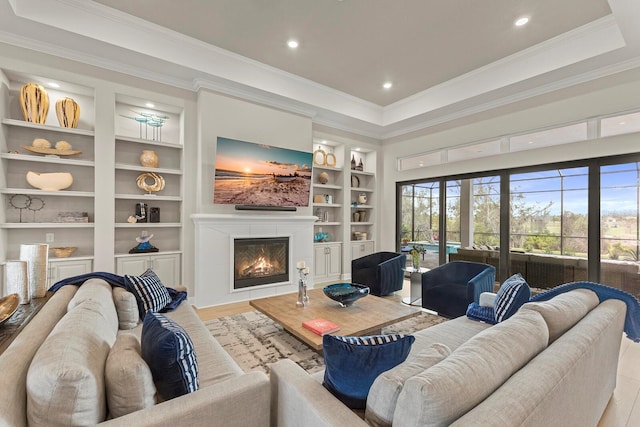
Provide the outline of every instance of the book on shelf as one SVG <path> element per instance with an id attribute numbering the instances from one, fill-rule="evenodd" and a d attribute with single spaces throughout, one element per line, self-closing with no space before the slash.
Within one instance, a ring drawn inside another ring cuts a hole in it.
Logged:
<path id="1" fill-rule="evenodd" d="M 340 328 L 338 325 L 328 320 L 321 318 L 314 319 L 302 322 L 302 326 L 320 336 L 338 331 Z"/>

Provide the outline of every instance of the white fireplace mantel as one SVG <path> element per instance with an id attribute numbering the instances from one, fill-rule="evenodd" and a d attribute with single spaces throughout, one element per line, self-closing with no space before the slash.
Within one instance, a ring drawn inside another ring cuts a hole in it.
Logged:
<path id="1" fill-rule="evenodd" d="M 313 272 L 313 225 L 318 217 L 297 215 L 275 214 L 271 213 L 267 214 L 196 214 L 190 215 L 195 225 L 195 278 L 193 302 L 196 307 L 204 307 L 243 301 L 297 291 L 297 273 L 295 266 L 298 261 L 304 261 Z M 233 239 L 240 237 L 278 237 L 281 236 L 290 236 L 290 255 L 289 272 L 290 282 L 276 285 L 277 286 L 249 288 L 231 292 L 230 283 L 232 276 Z M 312 287 L 312 273 L 307 284 Z"/>

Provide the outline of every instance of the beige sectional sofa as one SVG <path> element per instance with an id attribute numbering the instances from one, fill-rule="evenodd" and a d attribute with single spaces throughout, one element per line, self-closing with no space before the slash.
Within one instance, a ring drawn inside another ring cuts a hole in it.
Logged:
<path id="1" fill-rule="evenodd" d="M 268 377 L 262 372 L 244 373 L 211 335 L 190 305 L 185 301 L 166 316 L 176 322 L 187 332 L 193 343 L 197 359 L 199 374 L 199 390 L 158 404 L 152 397 L 149 407 L 114 418 L 107 403 L 119 402 L 126 404 L 129 397 L 126 393 L 113 398 L 105 392 L 104 384 L 115 381 L 119 363 L 128 368 L 135 364 L 126 358 L 121 359 L 110 369 L 105 367 L 105 358 L 112 356 L 112 343 L 123 341 L 122 347 L 130 349 L 136 346 L 140 338 L 143 323 L 131 322 L 126 310 L 114 306 L 114 299 L 133 300 L 119 288 L 113 288 L 102 280 L 91 279 L 98 290 L 97 294 L 79 299 L 74 297 L 86 286 L 64 286 L 56 292 L 0 357 L 0 369 L 4 386 L 0 398 L 0 426 L 4 426 L 96 424 L 88 421 L 97 413 L 105 418 L 98 423 L 107 426 L 175 426 L 179 425 L 236 426 L 268 426 L 270 417 L 270 389 Z M 71 398 L 60 399 L 67 391 L 62 381 L 48 386 L 51 375 L 66 376 L 69 372 L 55 372 L 63 369 L 51 369 L 51 359 L 58 356 L 62 359 L 70 359 L 74 350 L 77 356 L 85 347 L 88 366 L 77 370 L 83 374 L 90 371 L 97 377 L 87 390 L 81 389 Z M 135 386 L 153 388 L 153 384 L 146 383 L 134 377 Z M 123 379 L 132 379 L 127 372 Z M 118 329 L 124 327 L 136 326 L 131 329 Z M 70 406 L 77 414 L 69 413 Z"/>
<path id="2" fill-rule="evenodd" d="M 411 426 L 596 426 L 615 388 L 619 353 L 626 310 L 625 304 L 618 300 L 608 300 L 600 303 L 596 294 L 589 290 L 579 289 L 559 295 L 546 302 L 526 303 L 513 317 L 493 326 L 460 317 L 415 333 L 416 340 L 406 361 L 378 377 L 370 390 L 365 415 L 366 421 L 345 406 L 322 386 L 322 373 L 309 375 L 291 360 L 283 360 L 273 365 L 271 372 L 272 402 L 272 424 L 285 427 L 303 425 L 307 427 L 326 426 L 392 425 L 396 427 Z M 422 371 L 414 369 L 418 363 L 426 363 Z"/>

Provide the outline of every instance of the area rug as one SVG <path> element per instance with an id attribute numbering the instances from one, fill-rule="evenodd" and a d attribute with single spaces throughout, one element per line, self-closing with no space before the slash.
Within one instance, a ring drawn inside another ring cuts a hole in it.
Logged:
<path id="1" fill-rule="evenodd" d="M 311 374 L 324 369 L 324 363 L 322 355 L 310 348 L 287 332 L 278 324 L 258 311 L 253 311 L 211 320 L 204 322 L 210 332 L 245 372 L 256 370 L 261 370 L 268 374 L 270 365 L 282 359 L 289 358 Z M 409 334 L 446 321 L 446 318 L 422 312 L 419 316 L 397 323 L 382 329 L 382 333 L 398 333 Z"/>

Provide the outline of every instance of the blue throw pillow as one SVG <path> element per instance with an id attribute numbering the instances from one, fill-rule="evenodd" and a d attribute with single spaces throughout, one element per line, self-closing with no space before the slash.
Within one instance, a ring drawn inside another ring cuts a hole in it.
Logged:
<path id="1" fill-rule="evenodd" d="M 518 273 L 516 273 L 505 281 L 501 286 L 497 294 L 494 307 L 495 319 L 496 322 L 500 322 L 507 319 L 517 312 L 522 305 L 529 301 L 530 297 L 530 289 L 525 279 Z"/>
<path id="2" fill-rule="evenodd" d="M 141 349 L 142 357 L 149 366 L 158 392 L 164 400 L 168 400 L 198 390 L 199 386 L 198 379 L 198 367 L 193 343 L 188 335 L 181 326 L 159 313 L 148 312 L 144 319 L 141 337 Z"/>
<path id="3" fill-rule="evenodd" d="M 323 336 L 323 348 L 325 365 L 324 386 L 347 406 L 353 409 L 364 409 L 369 390 L 375 379 L 382 373 L 401 363 L 407 358 L 415 337 L 396 334 L 361 337 L 348 337 L 327 335 Z"/>
<path id="4" fill-rule="evenodd" d="M 156 312 L 161 310 L 172 301 L 171 296 L 156 274 L 151 269 L 147 269 L 141 276 L 124 275 L 126 289 L 134 294 L 138 304 L 140 319 L 144 319 L 147 311 Z"/>

